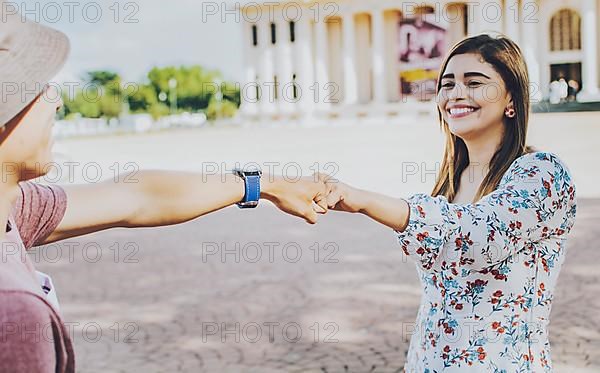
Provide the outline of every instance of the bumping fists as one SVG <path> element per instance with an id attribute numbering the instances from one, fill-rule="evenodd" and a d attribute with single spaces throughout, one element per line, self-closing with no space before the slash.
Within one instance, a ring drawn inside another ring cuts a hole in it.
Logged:
<path id="1" fill-rule="evenodd" d="M 356 190 L 328 175 L 319 173 L 315 173 L 312 177 L 303 177 L 298 180 L 287 180 L 281 176 L 263 175 L 261 182 L 261 197 L 272 202 L 282 211 L 304 219 L 310 224 L 315 224 L 318 219 L 318 215 L 327 213 L 330 209 L 338 211 L 359 212 L 360 208 L 352 197 Z"/>

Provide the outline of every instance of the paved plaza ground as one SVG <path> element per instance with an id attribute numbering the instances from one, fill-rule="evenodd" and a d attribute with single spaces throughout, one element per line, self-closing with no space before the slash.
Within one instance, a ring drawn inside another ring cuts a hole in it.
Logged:
<path id="1" fill-rule="evenodd" d="M 401 372 L 421 295 L 414 264 L 402 254 L 392 231 L 361 216 L 331 212 L 314 227 L 282 214 L 265 202 L 255 212 L 230 208 L 187 223 L 169 227 L 137 229 L 113 229 L 42 248 L 33 253 L 38 268 L 53 275 L 65 321 L 72 330 L 80 372 L 360 372 Z M 391 120 L 387 123 L 360 123 L 327 127 L 239 128 L 189 130 L 146 135 L 62 140 L 58 146 L 74 161 L 82 163 L 70 173 L 75 182 L 90 181 L 95 175 L 82 173 L 84 165 L 96 162 L 104 178 L 112 177 L 115 170 L 128 171 L 127 167 L 214 171 L 229 168 L 236 162 L 256 161 L 292 178 L 299 172 L 307 175 L 316 169 L 335 173 L 339 178 L 362 187 L 398 196 L 430 191 L 443 140 L 433 117 Z M 530 130 L 530 143 L 560 155 L 573 171 L 578 193 L 577 220 L 568 244 L 568 251 L 555 294 L 549 329 L 555 372 L 600 372 L 600 270 L 600 245 L 595 237 L 600 223 L 600 192 L 596 189 L 600 144 L 600 114 L 572 114 L 534 115 Z"/>

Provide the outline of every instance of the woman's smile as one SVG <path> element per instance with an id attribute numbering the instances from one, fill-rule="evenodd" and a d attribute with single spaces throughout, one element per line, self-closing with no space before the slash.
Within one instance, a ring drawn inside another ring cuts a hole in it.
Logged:
<path id="1" fill-rule="evenodd" d="M 472 114 L 479 111 L 480 108 L 474 106 L 466 105 L 453 105 L 448 107 L 447 107 L 446 111 L 450 119 L 458 119 L 463 118 Z"/>

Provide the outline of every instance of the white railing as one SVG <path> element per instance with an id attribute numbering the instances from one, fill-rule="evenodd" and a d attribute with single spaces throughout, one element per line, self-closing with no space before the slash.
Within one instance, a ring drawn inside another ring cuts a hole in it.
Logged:
<path id="1" fill-rule="evenodd" d="M 63 138 L 81 136 L 91 136 L 107 134 L 138 133 L 142 133 L 171 128 L 198 128 L 204 126 L 207 121 L 205 114 L 201 113 L 184 113 L 180 114 L 163 117 L 158 120 L 154 120 L 149 114 L 136 114 L 123 116 L 118 119 L 114 118 L 110 120 L 104 119 L 79 118 L 57 121 L 53 129 L 53 135 L 57 138 Z"/>

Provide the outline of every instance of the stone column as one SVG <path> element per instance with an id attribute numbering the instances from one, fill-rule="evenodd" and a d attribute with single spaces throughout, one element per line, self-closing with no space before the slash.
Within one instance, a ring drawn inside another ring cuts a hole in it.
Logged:
<path id="1" fill-rule="evenodd" d="M 483 21 L 481 32 L 490 32 L 503 33 L 503 21 L 505 13 L 501 1 L 491 0 L 482 0 L 481 3 L 481 17 Z"/>
<path id="2" fill-rule="evenodd" d="M 358 95 L 358 90 L 355 47 L 356 43 L 355 38 L 355 27 L 354 16 L 352 12 L 346 12 L 342 18 L 344 56 L 343 54 L 344 66 L 344 103 L 347 105 L 352 105 L 357 103 Z"/>
<path id="3" fill-rule="evenodd" d="M 274 47 L 271 41 L 271 20 L 267 17 L 261 17 L 260 21 L 257 23 L 259 39 L 258 40 L 260 67 L 260 82 L 259 80 L 260 94 L 259 103 L 261 115 L 266 116 L 272 115 L 276 112 L 276 108 L 274 94 L 274 63 L 273 56 Z"/>
<path id="4" fill-rule="evenodd" d="M 465 15 L 467 18 L 467 35 L 472 36 L 480 33 L 482 27 L 481 22 L 482 24 L 482 5 L 478 2 L 467 2 L 466 14 Z"/>
<path id="5" fill-rule="evenodd" d="M 596 0 L 585 0 L 581 2 L 582 10 L 582 30 L 581 34 L 582 38 L 583 63 L 582 64 L 582 79 L 583 83 L 581 95 L 584 101 L 594 100 L 600 97 L 600 91 L 598 87 L 598 81 L 597 32 L 597 9 Z"/>
<path id="6" fill-rule="evenodd" d="M 387 102 L 386 72 L 385 55 L 385 46 L 384 17 L 383 10 L 377 9 L 372 12 L 371 18 L 372 36 L 372 48 L 373 60 L 372 64 L 373 68 L 373 97 L 375 103 L 383 103 Z"/>
<path id="7" fill-rule="evenodd" d="M 290 115 L 295 109 L 293 94 L 292 65 L 292 52 L 290 35 L 290 20 L 286 17 L 283 11 L 277 11 L 276 25 L 276 42 L 275 46 L 276 52 L 276 66 L 278 86 L 276 87 L 278 94 L 277 105 L 279 113 L 283 115 Z"/>
<path id="8" fill-rule="evenodd" d="M 315 90 L 311 91 L 311 94 L 316 96 L 312 99 L 316 101 L 316 105 L 319 110 L 326 110 L 330 107 L 330 103 L 326 102 L 328 91 L 326 91 L 326 87 L 330 80 L 328 68 L 328 33 L 326 19 L 321 15 L 318 16 L 322 18 L 314 20 L 317 22 L 314 24 L 315 30 L 315 60 L 314 60 L 316 79 L 316 83 Z"/>
<path id="9" fill-rule="evenodd" d="M 258 47 L 253 45 L 253 40 L 252 29 L 253 23 L 246 22 L 242 22 L 243 34 L 243 44 L 245 52 L 244 77 L 243 85 L 241 88 L 241 112 L 250 116 L 254 116 L 258 114 L 259 107 L 258 106 L 256 91 L 256 84 L 258 84 L 256 80 L 257 72 L 256 66 L 258 57 L 256 52 Z"/>
<path id="10" fill-rule="evenodd" d="M 298 104 L 303 115 L 310 116 L 315 104 L 315 90 L 319 85 L 315 86 L 315 77 L 313 72 L 312 37 L 312 15 L 304 9 L 303 15 L 296 23 L 297 26 L 296 31 L 295 52 L 297 65 L 296 69 L 297 77 L 297 83 L 300 88 L 299 91 L 300 96 Z"/>
<path id="11" fill-rule="evenodd" d="M 529 21 L 525 20 L 522 24 L 522 32 L 524 36 L 521 45 L 523 53 L 527 63 L 530 81 L 530 97 L 533 104 L 540 101 L 542 97 L 542 92 L 540 72 L 541 70 L 538 45 L 538 19 L 530 19 Z M 538 7 L 536 0 L 524 0 L 522 5 L 524 10 L 530 10 L 533 6 Z"/>
<path id="12" fill-rule="evenodd" d="M 505 34 L 515 42 L 520 45 L 519 36 L 519 27 L 521 18 L 520 15 L 519 0 L 505 0 L 504 18 L 504 22 Z"/>

